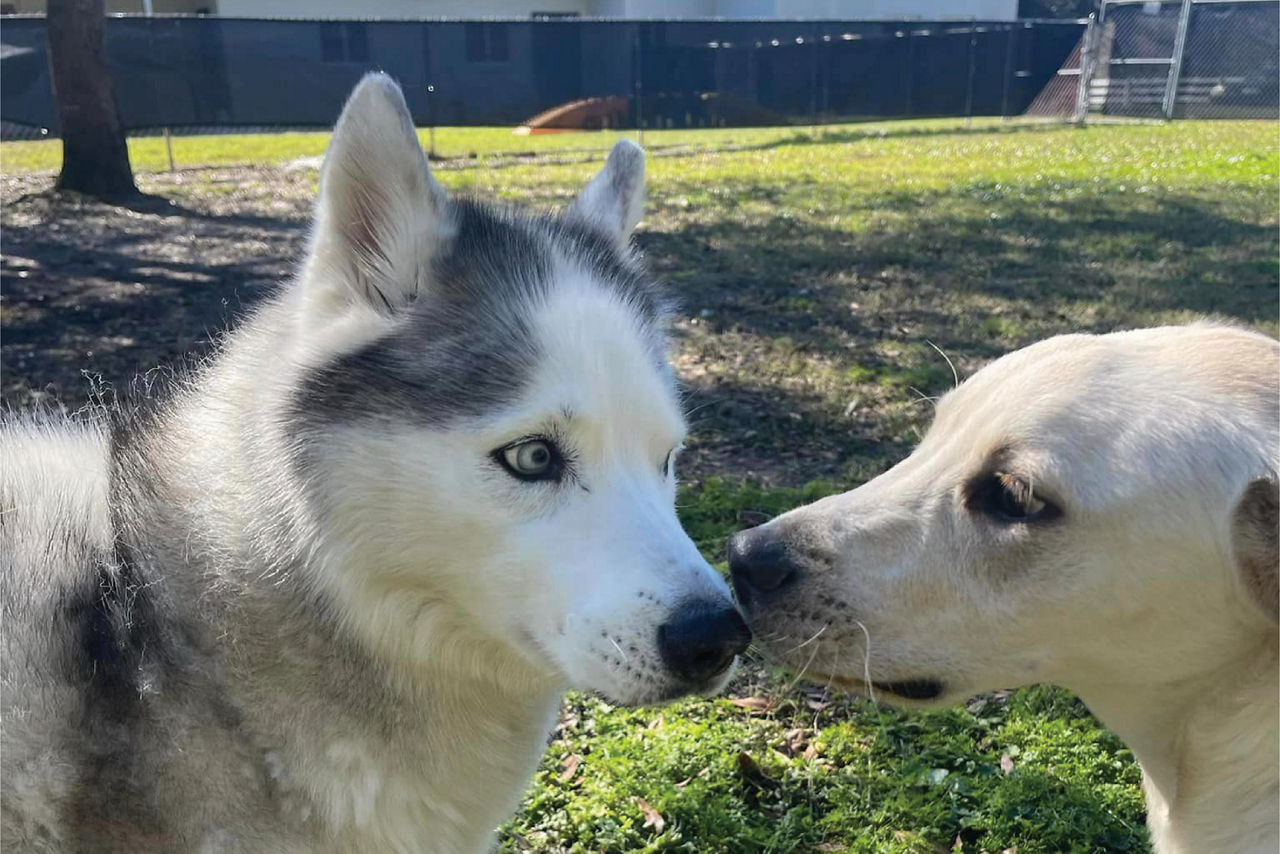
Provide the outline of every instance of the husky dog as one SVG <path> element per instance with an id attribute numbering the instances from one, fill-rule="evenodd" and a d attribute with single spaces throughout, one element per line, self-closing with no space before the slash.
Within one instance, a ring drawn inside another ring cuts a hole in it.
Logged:
<path id="1" fill-rule="evenodd" d="M 699 554 L 675 518 L 673 462 L 686 429 L 665 355 L 663 297 L 628 246 L 642 207 L 643 152 L 623 141 L 563 216 L 549 219 L 448 197 L 432 176 L 397 85 L 376 74 L 360 82 L 339 120 L 324 165 L 309 252 L 294 281 L 227 338 L 217 355 L 152 410 L 73 423 L 9 424 L 0 435 L 3 611 L 3 839 L 8 851 L 339 851 L 472 852 L 486 850 L 531 777 L 566 687 L 593 690 L 618 703 L 637 704 L 719 689 L 749 636 L 723 581 Z"/>
<path id="2" fill-rule="evenodd" d="M 1280 522 L 1280 344 L 1256 333 L 1202 324 L 1095 336 L 1061 336 L 1008 355 L 985 368 L 940 401 L 933 426 L 910 458 L 859 489 L 793 511 L 731 540 L 730 559 L 734 582 L 753 628 L 792 665 L 818 679 L 873 691 L 893 702 L 946 703 L 986 690 L 1049 681 L 1073 689 L 1131 748 L 1142 767 L 1152 839 L 1160 853 L 1275 852 L 1280 844 L 1280 687 L 1280 555 L 1276 544 Z"/>

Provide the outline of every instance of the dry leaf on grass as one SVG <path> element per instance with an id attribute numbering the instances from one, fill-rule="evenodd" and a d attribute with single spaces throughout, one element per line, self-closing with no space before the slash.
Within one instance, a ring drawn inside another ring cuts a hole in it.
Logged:
<path id="1" fill-rule="evenodd" d="M 643 798 L 637 796 L 635 799 L 642 811 L 645 817 L 645 821 L 642 827 L 653 827 L 655 834 L 661 834 L 665 827 L 665 820 L 659 812 Z"/>
<path id="2" fill-rule="evenodd" d="M 728 700 L 731 704 L 748 710 L 753 713 L 766 713 L 776 708 L 777 702 L 771 698 L 757 697 L 746 697 L 744 698 L 735 698 Z"/>
<path id="3" fill-rule="evenodd" d="M 894 832 L 894 839 L 904 845 L 908 846 L 909 850 L 921 854 L 952 854 L 947 846 L 941 844 L 928 842 L 920 833 L 903 830 L 898 830 Z"/>
<path id="4" fill-rule="evenodd" d="M 802 728 L 794 728 L 783 733 L 783 747 L 782 752 L 789 757 L 793 757 L 803 752 L 808 747 L 808 734 L 806 730 Z"/>
<path id="5" fill-rule="evenodd" d="M 561 761 L 561 773 L 558 780 L 562 783 L 567 782 L 573 778 L 581 765 L 582 757 L 576 754 L 571 754 Z"/>
<path id="6" fill-rule="evenodd" d="M 1000 760 L 1000 767 L 1003 774 L 1007 775 L 1013 772 L 1015 768 L 1015 763 L 1008 753 L 1003 753 Z"/>

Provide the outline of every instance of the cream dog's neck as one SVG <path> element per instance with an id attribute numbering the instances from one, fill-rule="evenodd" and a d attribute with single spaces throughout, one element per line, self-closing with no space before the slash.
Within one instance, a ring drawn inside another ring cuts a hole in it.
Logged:
<path id="1" fill-rule="evenodd" d="M 1262 636 L 1247 652 L 1208 678 L 1171 683 L 1090 685 L 1076 690 L 1104 724 L 1118 734 L 1135 755 L 1143 771 L 1149 829 L 1158 854 L 1197 854 L 1201 852 L 1275 852 L 1280 849 L 1280 670 L 1276 635 L 1273 629 Z"/>

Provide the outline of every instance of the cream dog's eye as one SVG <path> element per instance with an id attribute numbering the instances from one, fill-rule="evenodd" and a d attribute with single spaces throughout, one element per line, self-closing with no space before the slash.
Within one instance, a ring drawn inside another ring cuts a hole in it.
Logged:
<path id="1" fill-rule="evenodd" d="M 563 457 L 551 440 L 535 438 L 523 440 L 506 446 L 493 453 L 496 459 L 512 476 L 525 481 L 558 480 L 563 470 Z"/>
<path id="2" fill-rule="evenodd" d="M 981 481 L 971 495 L 969 506 L 1003 522 L 1018 523 L 1041 521 L 1061 515 L 1059 509 L 1049 502 L 1035 495 L 1029 482 L 1018 476 L 1003 472 L 996 472 Z"/>

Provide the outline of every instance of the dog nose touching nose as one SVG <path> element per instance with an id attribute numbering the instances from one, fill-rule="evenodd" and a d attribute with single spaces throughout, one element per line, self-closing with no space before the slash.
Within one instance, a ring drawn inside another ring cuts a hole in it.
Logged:
<path id="1" fill-rule="evenodd" d="M 665 623 L 658 627 L 658 647 L 664 663 L 681 679 L 692 682 L 706 681 L 724 672 L 736 656 L 745 650 L 751 639 L 751 634 L 743 618 L 735 608 L 709 604 L 696 604 L 681 608 Z"/>
<path id="2" fill-rule="evenodd" d="M 784 541 L 762 526 L 737 533 L 729 539 L 727 548 L 732 582 L 740 602 L 745 604 L 754 599 L 760 599 L 784 589 L 798 578 L 799 572 Z"/>

